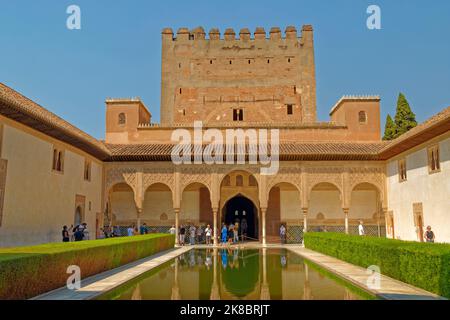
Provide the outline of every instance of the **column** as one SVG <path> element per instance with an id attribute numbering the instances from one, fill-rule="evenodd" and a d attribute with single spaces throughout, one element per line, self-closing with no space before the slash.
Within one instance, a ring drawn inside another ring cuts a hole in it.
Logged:
<path id="1" fill-rule="evenodd" d="M 179 246 L 179 217 L 180 209 L 178 208 L 174 208 L 175 216 L 175 238 L 176 236 L 175 242 L 175 246 Z"/>
<path id="2" fill-rule="evenodd" d="M 308 232 L 308 218 L 307 220 L 308 214 L 308 208 L 302 208 L 303 218 L 304 227 L 303 229 L 304 233 Z"/>
<path id="3" fill-rule="evenodd" d="M 217 246 L 218 244 L 218 229 L 217 222 L 218 208 L 213 208 L 213 240 L 214 246 Z"/>
<path id="4" fill-rule="evenodd" d="M 262 227 L 262 244 L 265 245 L 266 245 L 266 214 L 267 208 L 261 208 Z"/>
<path id="5" fill-rule="evenodd" d="M 347 208 L 343 208 L 345 219 L 345 233 L 348 234 L 349 234 L 349 218 L 348 220 L 349 209 Z"/>
<path id="6" fill-rule="evenodd" d="M 142 208 L 137 208 L 137 215 L 136 226 L 138 230 L 139 233 L 140 231 L 141 221 L 141 217 L 143 210 Z"/>

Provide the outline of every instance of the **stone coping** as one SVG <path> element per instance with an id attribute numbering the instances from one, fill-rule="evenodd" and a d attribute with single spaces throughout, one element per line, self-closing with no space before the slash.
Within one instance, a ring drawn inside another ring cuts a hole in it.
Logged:
<path id="1" fill-rule="evenodd" d="M 85 279 L 81 281 L 81 289 L 77 290 L 70 290 L 65 287 L 57 289 L 30 299 L 31 300 L 91 300 L 125 283 L 158 266 L 192 249 L 194 247 L 185 247 L 181 248 L 174 248 L 122 266 L 93 276 Z"/>

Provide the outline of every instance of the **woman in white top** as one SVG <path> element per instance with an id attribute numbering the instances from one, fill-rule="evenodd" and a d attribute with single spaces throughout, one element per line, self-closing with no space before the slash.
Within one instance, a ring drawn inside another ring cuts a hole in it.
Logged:
<path id="1" fill-rule="evenodd" d="M 206 244 L 209 245 L 211 244 L 211 239 L 212 231 L 210 225 L 207 225 L 206 229 L 205 230 L 206 240 Z"/>

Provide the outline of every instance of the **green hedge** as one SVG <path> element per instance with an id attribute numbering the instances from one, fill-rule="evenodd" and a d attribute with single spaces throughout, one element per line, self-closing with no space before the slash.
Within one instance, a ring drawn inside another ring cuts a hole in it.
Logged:
<path id="1" fill-rule="evenodd" d="M 450 298 L 450 245 L 446 244 L 436 244 L 411 242 L 381 238 L 363 237 L 332 233 L 305 233 L 305 244 L 306 248 L 329 255 L 356 265 L 366 268 L 372 265 L 379 266 L 383 274 L 445 297 Z"/>
<path id="2" fill-rule="evenodd" d="M 153 234 L 141 236 L 107 239 L 91 241 L 64 243 L 57 243 L 28 247 L 0 249 L 0 299 L 7 300 L 27 299 L 52 290 L 65 286 L 67 280 L 70 275 L 66 273 L 68 266 L 75 265 L 80 267 L 82 279 L 146 257 L 174 247 L 175 239 L 173 235 L 161 234 Z"/>

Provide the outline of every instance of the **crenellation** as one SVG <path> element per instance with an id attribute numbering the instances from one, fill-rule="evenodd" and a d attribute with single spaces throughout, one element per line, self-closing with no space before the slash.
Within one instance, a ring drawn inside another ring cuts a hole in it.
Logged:
<path id="1" fill-rule="evenodd" d="M 216 28 L 211 28 L 208 34 L 208 38 L 206 37 L 206 33 L 203 27 L 199 26 L 191 31 L 185 27 L 179 28 L 175 37 L 172 28 L 164 28 L 162 31 L 163 38 L 172 39 L 173 41 L 180 40 L 222 40 L 226 41 L 239 40 L 243 41 L 258 40 L 271 40 L 302 39 L 302 43 L 306 40 L 308 40 L 312 38 L 313 29 L 311 25 L 302 25 L 301 34 L 299 34 L 295 26 L 287 26 L 283 34 L 279 27 L 271 27 L 268 37 L 264 27 L 257 27 L 252 35 L 248 28 L 242 28 L 239 33 L 239 38 L 236 40 L 236 34 L 233 28 L 227 28 L 224 33 L 224 38 L 221 38 L 220 30 Z"/>
<path id="2" fill-rule="evenodd" d="M 251 40 L 251 33 L 249 29 L 248 28 L 244 28 L 240 30 L 240 40 L 245 41 Z"/>
<path id="3" fill-rule="evenodd" d="M 236 39 L 235 37 L 236 35 L 234 29 L 230 28 L 227 28 L 225 31 L 224 35 L 224 39 L 227 41 L 231 41 Z"/>

